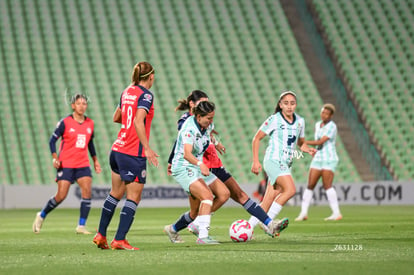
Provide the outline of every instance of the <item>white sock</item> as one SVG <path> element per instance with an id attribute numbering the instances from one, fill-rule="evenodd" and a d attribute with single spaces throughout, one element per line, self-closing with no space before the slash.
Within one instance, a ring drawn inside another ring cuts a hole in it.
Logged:
<path id="1" fill-rule="evenodd" d="M 199 216 L 198 216 L 190 223 L 192 223 L 197 226 L 199 226 Z"/>
<path id="2" fill-rule="evenodd" d="M 249 222 L 249 223 L 252 227 L 253 228 L 261 221 L 254 216 L 251 216 L 248 222 Z"/>
<path id="3" fill-rule="evenodd" d="M 199 238 L 203 238 L 208 237 L 208 233 L 210 225 L 211 217 L 211 215 L 200 215 L 202 216 L 198 216 L 199 232 Z"/>
<path id="4" fill-rule="evenodd" d="M 267 214 L 268 214 L 268 215 L 272 220 L 279 214 L 282 209 L 282 205 L 278 204 L 277 202 L 273 202 Z"/>
<path id="5" fill-rule="evenodd" d="M 340 215 L 340 213 L 337 196 L 336 190 L 332 187 L 328 189 L 327 188 L 326 193 L 327 197 L 330 207 L 332 211 L 333 215 Z"/>
<path id="6" fill-rule="evenodd" d="M 307 189 L 306 188 L 303 194 L 301 206 L 301 211 L 300 216 L 307 216 L 310 203 L 312 199 L 313 195 L 313 190 Z"/>

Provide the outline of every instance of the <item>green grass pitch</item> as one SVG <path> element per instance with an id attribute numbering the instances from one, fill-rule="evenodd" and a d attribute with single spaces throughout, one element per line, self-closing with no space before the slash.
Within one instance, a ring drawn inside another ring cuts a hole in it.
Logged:
<path id="1" fill-rule="evenodd" d="M 140 247 L 139 251 L 122 251 L 100 250 L 92 243 L 93 235 L 78 235 L 74 233 L 79 213 L 79 209 L 57 209 L 46 218 L 40 235 L 32 233 L 31 227 L 37 210 L 0 210 L 0 274 L 176 274 L 353 274 L 414 274 L 414 206 L 342 206 L 343 220 L 335 222 L 326 222 L 322 219 L 330 214 L 329 208 L 324 206 L 310 207 L 309 221 L 293 222 L 299 211 L 298 207 L 286 206 L 280 215 L 291 218 L 289 226 L 278 238 L 272 239 L 263 233 L 258 226 L 255 230 L 255 239 L 247 243 L 233 243 L 228 236 L 228 227 L 236 219 L 249 217 L 242 207 L 220 209 L 212 218 L 210 234 L 219 240 L 222 244 L 213 246 L 200 246 L 195 243 L 195 237 L 185 230 L 181 235 L 186 242 L 182 244 L 171 244 L 162 231 L 164 225 L 174 222 L 186 208 L 139 208 L 132 227 L 127 238 L 131 244 Z M 91 231 L 97 228 L 101 209 L 92 209 L 89 218 L 87 226 Z M 108 232 L 109 242 L 113 238 L 119 219 L 119 207 Z"/>

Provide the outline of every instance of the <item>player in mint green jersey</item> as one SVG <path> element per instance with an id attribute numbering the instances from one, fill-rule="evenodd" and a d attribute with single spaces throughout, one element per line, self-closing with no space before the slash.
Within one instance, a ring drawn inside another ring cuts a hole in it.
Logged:
<path id="1" fill-rule="evenodd" d="M 318 121 L 315 126 L 315 131 L 314 140 L 310 141 L 306 141 L 306 144 L 315 146 L 318 150 L 313 159 L 310 166 L 307 189 L 304 191 L 302 199 L 301 212 L 295 221 L 302 221 L 308 219 L 308 209 L 313 195 L 313 191 L 319 179 L 322 178 L 322 183 L 325 190 L 330 207 L 332 211 L 332 215 L 324 219 L 327 220 L 341 220 L 342 216 L 339 209 L 337 194 L 332 185 L 335 170 L 339 161 L 338 158 L 335 145 L 337 133 L 337 126 L 332 120 L 335 110 L 335 106 L 329 103 L 324 105 L 321 110 L 321 121 Z"/>
<path id="2" fill-rule="evenodd" d="M 287 201 L 295 195 L 296 189 L 290 170 L 294 157 L 298 155 L 295 147 L 299 146 L 301 151 L 314 155 L 316 153 L 316 149 L 308 147 L 305 141 L 305 123 L 304 119 L 295 113 L 297 102 L 295 93 L 291 91 L 286 91 L 281 94 L 274 114 L 267 118 L 259 128 L 253 139 L 252 144 L 253 161 L 251 171 L 257 175 L 261 172 L 262 166 L 259 160 L 259 152 L 260 142 L 264 137 L 269 136 L 269 142 L 264 156 L 263 167 L 268 176 L 268 182 L 266 191 L 261 205 L 264 210 L 267 211 L 270 218 L 275 219 L 280 212 Z M 286 218 L 282 219 L 282 225 L 279 229 L 279 233 L 288 226 L 289 220 Z M 250 217 L 249 222 L 253 227 L 257 225 L 259 221 L 254 217 Z"/>
<path id="3" fill-rule="evenodd" d="M 191 212 L 198 212 L 199 232 L 197 244 L 218 244 L 218 241 L 211 238 L 208 234 L 211 218 L 211 211 L 214 196 L 208 185 L 214 182 L 219 181 L 213 173 L 210 173 L 209 167 L 203 163 L 203 155 L 210 143 L 210 135 L 213 128 L 213 120 L 215 113 L 215 104 L 209 101 L 201 101 L 192 110 L 193 115 L 186 120 L 178 134 L 174 155 L 172 160 L 171 173 L 174 178 L 189 195 Z M 170 240 L 176 243 L 183 242 L 176 231 L 172 230 L 169 225 L 164 231 L 169 236 Z M 187 223 L 192 221 L 181 221 Z M 189 215 L 187 218 L 192 219 Z M 185 214 L 180 217 L 185 217 Z"/>

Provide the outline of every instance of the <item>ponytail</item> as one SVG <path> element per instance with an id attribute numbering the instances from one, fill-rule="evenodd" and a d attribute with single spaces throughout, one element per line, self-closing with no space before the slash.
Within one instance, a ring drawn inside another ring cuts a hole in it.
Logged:
<path id="1" fill-rule="evenodd" d="M 151 64 L 147 62 L 139 62 L 134 66 L 131 78 L 131 84 L 134 85 L 138 85 L 140 81 L 144 81 L 148 79 L 151 74 L 155 73 L 155 72 Z"/>
<path id="2" fill-rule="evenodd" d="M 201 99 L 202 98 L 208 98 L 207 94 L 204 92 L 200 90 L 193 90 L 187 98 L 188 99 L 182 99 L 178 100 L 179 105 L 175 108 L 175 111 L 180 110 L 180 111 L 189 110 L 191 111 L 190 108 L 189 102 L 192 101 L 195 103 Z"/>

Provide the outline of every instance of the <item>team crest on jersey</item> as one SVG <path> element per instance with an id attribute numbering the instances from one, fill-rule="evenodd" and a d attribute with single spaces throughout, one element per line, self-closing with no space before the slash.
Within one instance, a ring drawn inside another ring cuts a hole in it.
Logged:
<path id="1" fill-rule="evenodd" d="M 145 94 L 144 97 L 143 101 L 144 99 L 144 101 L 151 102 L 152 100 L 152 95 L 150 94 Z"/>
<path id="2" fill-rule="evenodd" d="M 91 134 L 92 131 L 91 128 L 88 127 L 87 129 L 87 133 L 90 134 Z"/>
<path id="3" fill-rule="evenodd" d="M 194 171 L 191 169 L 187 168 L 187 172 L 189 177 L 193 177 L 194 175 Z"/>
<path id="4" fill-rule="evenodd" d="M 146 178 L 146 170 L 144 170 L 146 169 L 142 170 L 141 175 L 142 178 Z"/>

